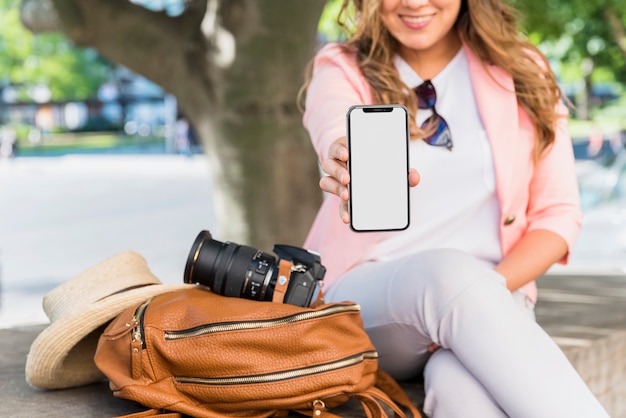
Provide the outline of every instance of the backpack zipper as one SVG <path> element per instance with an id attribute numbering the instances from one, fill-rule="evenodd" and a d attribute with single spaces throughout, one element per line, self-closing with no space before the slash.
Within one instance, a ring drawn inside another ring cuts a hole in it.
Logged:
<path id="1" fill-rule="evenodd" d="M 131 374 L 133 379 L 140 379 L 143 373 L 142 356 L 143 351 L 146 347 L 144 335 L 143 321 L 146 309 L 151 299 L 149 299 L 137 308 L 133 316 L 132 321 L 135 325 L 132 331 L 131 340 Z"/>
<path id="2" fill-rule="evenodd" d="M 133 316 L 132 321 L 134 322 L 135 326 L 132 333 L 132 342 L 133 346 L 138 345 L 142 350 L 145 349 L 144 330 L 143 325 L 143 321 L 146 309 L 151 300 L 151 298 L 138 307 Z"/>
<path id="3" fill-rule="evenodd" d="M 351 366 L 361 363 L 365 360 L 378 358 L 378 353 L 375 351 L 367 351 L 334 362 L 297 369 L 259 375 L 216 378 L 186 377 L 175 377 L 176 383 L 189 384 L 218 385 L 227 385 L 268 383 L 284 380 L 292 379 L 332 371 Z"/>
<path id="4" fill-rule="evenodd" d="M 165 340 L 175 340 L 194 337 L 221 332 L 234 331 L 269 328 L 332 315 L 344 312 L 360 312 L 360 306 L 356 304 L 348 305 L 334 305 L 328 306 L 320 310 L 304 312 L 274 319 L 264 320 L 228 322 L 203 325 L 187 330 L 169 331 L 165 331 L 164 336 Z"/>

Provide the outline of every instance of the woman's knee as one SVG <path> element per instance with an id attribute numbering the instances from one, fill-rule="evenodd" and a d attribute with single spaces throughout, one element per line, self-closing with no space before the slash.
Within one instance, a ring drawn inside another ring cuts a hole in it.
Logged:
<path id="1" fill-rule="evenodd" d="M 456 391 L 450 389 L 454 387 L 462 366 L 459 361 L 450 350 L 440 349 L 432 354 L 424 369 L 424 378 L 426 391 L 445 397 L 447 393 Z"/>

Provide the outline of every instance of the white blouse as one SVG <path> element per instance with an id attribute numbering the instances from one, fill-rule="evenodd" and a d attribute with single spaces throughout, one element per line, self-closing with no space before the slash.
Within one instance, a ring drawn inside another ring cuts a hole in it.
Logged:
<path id="1" fill-rule="evenodd" d="M 410 140 L 409 150 L 410 166 L 417 169 L 421 177 L 420 184 L 410 190 L 410 225 L 407 230 L 389 233 L 389 237 L 378 243 L 369 253 L 364 255 L 364 260 L 386 260 L 401 257 L 417 251 L 438 248 L 452 248 L 461 250 L 493 264 L 499 262 L 502 256 L 498 229 L 499 209 L 495 187 L 495 176 L 490 145 L 476 105 L 465 52 L 462 48 L 445 68 L 431 80 L 437 93 L 436 110 L 446 121 L 450 129 L 453 143 L 453 150 L 449 151 L 446 147 L 429 145 L 421 140 Z M 424 82 L 401 57 L 395 56 L 395 64 L 403 81 L 412 88 Z M 432 111 L 418 109 L 416 120 L 419 127 Z"/>

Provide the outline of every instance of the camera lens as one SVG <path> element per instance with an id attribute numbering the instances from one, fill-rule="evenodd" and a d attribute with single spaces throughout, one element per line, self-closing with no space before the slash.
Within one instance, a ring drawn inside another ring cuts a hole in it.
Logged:
<path id="1" fill-rule="evenodd" d="M 184 277 L 184 283 L 199 283 L 208 287 L 214 292 L 225 296 L 240 297 L 256 300 L 272 300 L 276 271 L 276 260 L 273 256 L 259 251 L 251 247 L 230 243 L 224 243 L 213 239 L 209 231 L 201 231 L 191 248 L 185 268 Z"/>

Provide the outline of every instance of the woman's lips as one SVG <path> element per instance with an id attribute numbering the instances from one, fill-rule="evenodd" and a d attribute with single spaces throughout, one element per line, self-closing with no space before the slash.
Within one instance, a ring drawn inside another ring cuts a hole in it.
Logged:
<path id="1" fill-rule="evenodd" d="M 432 19 L 435 14 L 428 14 L 430 15 L 412 16 L 404 15 L 400 15 L 400 18 L 405 25 L 410 28 L 415 29 L 419 29 L 427 26 Z"/>

